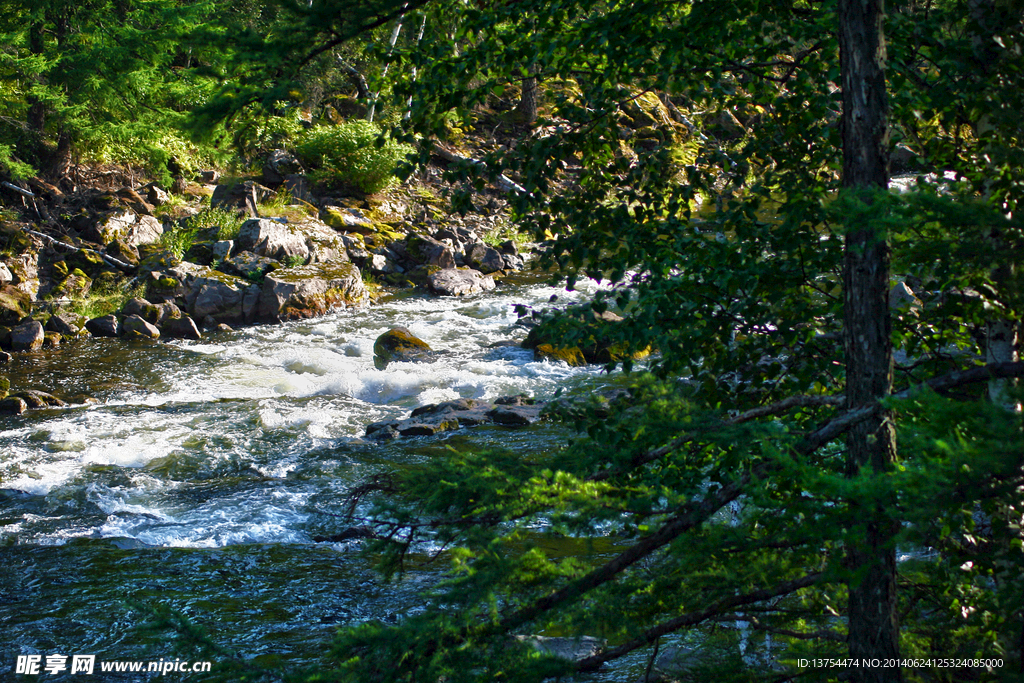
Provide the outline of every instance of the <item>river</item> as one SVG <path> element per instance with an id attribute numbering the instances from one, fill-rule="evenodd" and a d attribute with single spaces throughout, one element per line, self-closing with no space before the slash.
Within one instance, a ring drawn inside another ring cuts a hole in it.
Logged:
<path id="1" fill-rule="evenodd" d="M 460 397 L 489 399 L 522 392 L 543 400 L 559 390 L 588 390 L 611 380 L 597 369 L 534 361 L 532 351 L 492 343 L 524 338 L 512 307 L 516 302 L 543 308 L 554 295 L 563 304 L 588 294 L 551 288 L 535 277 L 521 276 L 493 292 L 464 300 L 399 294 L 362 310 L 341 311 L 319 319 L 212 334 L 198 342 L 131 342 L 115 339 L 84 339 L 62 349 L 15 356 L 7 369 L 13 389 L 35 388 L 66 398 L 86 395 L 88 403 L 0 418 L 0 633 L 0 680 L 29 680 L 11 675 L 18 655 L 88 655 L 107 661 L 188 658 L 189 651 L 176 651 L 169 631 L 139 629 L 166 607 L 205 629 L 223 651 L 210 656 L 215 672 L 218 659 L 233 657 L 291 670 L 322 665 L 331 633 L 338 626 L 370 619 L 395 620 L 417 605 L 417 592 L 443 568 L 436 563 L 415 569 L 396 582 L 383 583 L 358 553 L 359 540 L 318 544 L 313 538 L 341 531 L 347 490 L 375 473 L 423 458 L 443 457 L 448 448 L 511 447 L 525 453 L 558 447 L 567 434 L 563 427 L 543 423 L 520 429 L 493 426 L 373 445 L 360 440 L 367 423 L 406 415 L 414 407 Z M 396 363 L 381 371 L 373 366 L 374 339 L 394 325 L 403 325 L 442 353 L 433 363 Z M 153 680 L 145 675 L 104 673 L 101 681 Z M 67 670 L 41 676 L 39 680 L 85 680 Z"/>

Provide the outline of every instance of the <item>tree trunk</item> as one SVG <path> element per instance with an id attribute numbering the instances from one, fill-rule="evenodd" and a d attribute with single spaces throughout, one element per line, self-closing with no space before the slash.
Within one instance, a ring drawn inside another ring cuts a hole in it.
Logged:
<path id="1" fill-rule="evenodd" d="M 857 191 L 888 188 L 887 155 L 887 106 L 885 76 L 884 0 L 839 0 L 839 37 L 843 100 L 843 189 L 870 199 L 870 193 Z M 847 408 L 857 408 L 891 394 L 892 379 L 891 323 L 888 304 L 890 254 L 886 236 L 879 225 L 867 221 L 847 227 L 844 261 L 844 330 Z M 896 565 L 893 539 L 899 524 L 892 516 L 892 502 L 867 500 L 856 513 L 863 522 L 863 541 L 847 548 L 847 561 L 853 576 L 849 585 L 848 623 L 850 656 L 858 660 L 889 660 L 898 658 L 898 627 L 896 609 Z M 880 473 L 890 469 L 895 459 L 895 434 L 888 414 L 884 412 L 852 428 L 847 439 L 849 472 L 852 477 L 865 470 Z M 856 682 L 902 681 L 900 668 L 859 666 L 853 669 Z"/>
<path id="2" fill-rule="evenodd" d="M 533 74 L 531 69 L 531 75 L 525 78 L 522 82 L 522 91 L 520 100 L 514 111 L 514 115 L 517 121 L 531 125 L 536 122 L 538 115 L 538 109 L 537 96 L 538 86 L 537 77 Z"/>

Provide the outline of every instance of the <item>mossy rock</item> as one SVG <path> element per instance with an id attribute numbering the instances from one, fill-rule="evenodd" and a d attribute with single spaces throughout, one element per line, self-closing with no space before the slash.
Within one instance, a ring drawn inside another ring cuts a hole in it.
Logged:
<path id="1" fill-rule="evenodd" d="M 62 298 L 79 299 L 85 297 L 92 287 L 92 280 L 81 270 L 75 267 L 52 292 L 52 298 Z"/>
<path id="2" fill-rule="evenodd" d="M 565 361 L 571 365 L 617 363 L 626 360 L 640 360 L 649 356 L 652 350 L 648 347 L 643 349 L 631 349 L 626 341 L 614 341 L 614 325 L 624 324 L 623 318 L 611 312 L 597 313 L 588 306 L 579 306 L 547 314 L 544 320 L 530 331 L 521 346 L 534 350 L 538 357 Z M 562 342 L 565 338 L 576 341 L 573 346 L 565 346 Z"/>
<path id="3" fill-rule="evenodd" d="M 140 254 L 138 249 L 134 246 L 122 239 L 117 239 L 106 245 L 106 253 L 114 258 L 134 266 L 138 266 L 140 261 Z"/>
<path id="4" fill-rule="evenodd" d="M 556 347 L 550 344 L 541 344 L 533 348 L 537 359 L 547 359 L 564 362 L 571 366 L 576 367 L 586 365 L 587 361 L 583 353 L 579 347 Z"/>
<path id="5" fill-rule="evenodd" d="M 31 298 L 27 293 L 11 285 L 2 285 L 0 289 L 0 325 L 13 326 L 30 314 L 31 306 Z"/>
<path id="6" fill-rule="evenodd" d="M 8 378 L 0 375 L 0 399 L 6 398 L 8 396 L 10 388 L 10 382 Z"/>
<path id="7" fill-rule="evenodd" d="M 393 328 L 378 337 L 374 344 L 375 364 L 379 367 L 395 361 L 416 361 L 428 359 L 433 350 L 427 343 L 416 337 L 406 328 L 398 326 Z"/>
<path id="8" fill-rule="evenodd" d="M 70 272 L 76 269 L 81 271 L 90 278 L 94 278 L 102 271 L 109 270 L 109 266 L 99 253 L 93 250 L 87 250 L 83 249 L 66 256 L 65 261 L 66 265 Z"/>

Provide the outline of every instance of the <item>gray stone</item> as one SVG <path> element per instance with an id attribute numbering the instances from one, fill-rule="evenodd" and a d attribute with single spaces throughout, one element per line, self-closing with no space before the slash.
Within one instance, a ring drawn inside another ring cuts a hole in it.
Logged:
<path id="1" fill-rule="evenodd" d="M 133 338 L 144 338 L 156 340 L 160 337 L 159 329 L 138 315 L 129 315 L 122 321 L 121 330 L 122 336 Z"/>
<path id="2" fill-rule="evenodd" d="M 44 339 L 44 332 L 43 325 L 39 322 L 35 320 L 29 320 L 19 324 L 12 328 L 10 335 L 11 347 L 13 352 L 35 351 L 42 347 Z"/>
<path id="3" fill-rule="evenodd" d="M 160 206 L 168 202 L 170 198 L 168 193 L 157 185 L 154 184 L 149 186 L 147 193 L 147 199 L 150 204 L 154 206 Z"/>
<path id="4" fill-rule="evenodd" d="M 120 328 L 120 323 L 115 315 L 111 314 L 92 319 L 86 322 L 86 328 L 94 337 L 115 337 L 119 336 Z"/>
<path id="5" fill-rule="evenodd" d="M 128 244 L 135 247 L 158 243 L 161 239 L 164 232 L 164 227 L 160 220 L 152 216 L 141 216 L 138 220 L 131 228 L 126 240 Z"/>
<path id="6" fill-rule="evenodd" d="M 282 183 L 288 175 L 305 173 L 299 161 L 294 155 L 287 151 L 282 149 L 276 149 L 271 152 L 264 163 L 262 171 L 263 181 L 269 185 L 278 185 Z"/>
<path id="7" fill-rule="evenodd" d="M 441 295 L 460 296 L 473 294 L 494 289 L 496 285 L 492 277 L 475 270 L 463 269 L 445 269 L 429 274 L 427 279 L 429 287 L 433 292 Z"/>
<path id="8" fill-rule="evenodd" d="M 200 340 L 202 336 L 192 318 L 187 316 L 168 320 L 164 322 L 160 329 L 165 336 L 173 338 L 182 339 Z"/>
<path id="9" fill-rule="evenodd" d="M 204 321 L 209 317 L 217 323 L 238 324 L 252 322 L 253 316 L 253 308 L 244 306 L 247 291 L 252 287 L 258 292 L 259 287 L 243 279 L 208 269 L 205 273 L 194 278 L 186 286 L 185 299 L 189 315 L 195 319 Z"/>
<path id="10" fill-rule="evenodd" d="M 533 647 L 538 651 L 544 654 L 569 661 L 578 662 L 593 656 L 599 654 L 605 645 L 605 641 L 591 636 L 583 636 L 575 638 L 532 636 L 516 636 L 516 639 Z"/>
<path id="11" fill-rule="evenodd" d="M 45 327 L 45 331 L 55 332 L 65 337 L 73 337 L 78 336 L 81 332 L 81 328 L 84 323 L 82 316 L 70 313 L 63 312 L 59 312 L 51 315 Z"/>
<path id="12" fill-rule="evenodd" d="M 465 260 L 467 264 L 485 274 L 501 271 L 505 268 L 504 261 L 501 254 L 494 248 L 481 243 L 477 243 L 466 247 Z"/>
<path id="13" fill-rule="evenodd" d="M 248 251 L 280 261 L 297 258 L 307 259 L 311 256 L 305 237 L 298 229 L 293 226 L 268 219 L 250 219 L 243 224 L 235 241 L 235 248 L 239 251 Z"/>
<path id="14" fill-rule="evenodd" d="M 268 273 L 281 267 L 280 263 L 273 259 L 246 251 L 241 251 L 219 264 L 218 269 L 228 274 L 254 281 L 261 279 Z"/>
<path id="15" fill-rule="evenodd" d="M 374 223 L 359 210 L 327 205 L 321 209 L 320 218 L 326 225 L 338 231 L 368 234 L 375 232 Z"/>
<path id="16" fill-rule="evenodd" d="M 93 225 L 86 229 L 83 236 L 91 241 L 101 244 L 106 244 L 117 239 L 123 239 L 128 237 L 132 227 L 138 222 L 138 217 L 133 211 L 122 209 L 111 213 L 99 219 Z"/>
<path id="17" fill-rule="evenodd" d="M 12 393 L 11 396 L 22 399 L 29 409 L 34 409 L 53 407 L 66 407 L 67 403 L 49 393 L 31 389 L 28 389 Z"/>
<path id="18" fill-rule="evenodd" d="M 368 302 L 369 295 L 363 283 L 361 273 L 355 265 L 346 260 L 279 269 L 266 275 L 259 296 L 257 311 L 258 319 L 266 321 L 281 321 L 321 316 L 335 308 L 349 306 L 361 306 Z"/>
<path id="19" fill-rule="evenodd" d="M 406 252 L 411 260 L 418 264 L 437 266 L 443 269 L 455 269 L 454 253 L 451 247 L 433 238 L 421 235 L 410 235 L 406 242 Z"/>
<path id="20" fill-rule="evenodd" d="M 211 253 L 214 261 L 224 261 L 232 252 L 234 248 L 234 242 L 231 240 L 220 240 L 213 243 L 211 247 Z"/>
<path id="21" fill-rule="evenodd" d="M 8 267 L 5 263 L 0 262 L 0 285 L 4 285 L 9 284 L 13 282 L 13 275 Z"/>

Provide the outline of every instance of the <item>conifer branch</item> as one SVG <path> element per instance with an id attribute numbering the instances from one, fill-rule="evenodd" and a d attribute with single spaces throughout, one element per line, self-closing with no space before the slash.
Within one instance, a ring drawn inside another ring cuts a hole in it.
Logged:
<path id="1" fill-rule="evenodd" d="M 623 656 L 634 650 L 652 643 L 662 636 L 686 627 L 695 625 L 715 617 L 724 611 L 743 605 L 754 603 L 789 594 L 797 590 L 815 585 L 825 577 L 822 572 L 815 572 L 793 580 L 783 582 L 773 587 L 725 598 L 702 610 L 683 614 L 657 625 L 646 631 L 640 636 L 622 645 L 581 660 L 575 667 L 580 671 L 593 671 L 606 662 Z"/>

